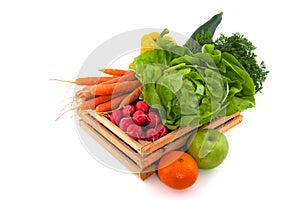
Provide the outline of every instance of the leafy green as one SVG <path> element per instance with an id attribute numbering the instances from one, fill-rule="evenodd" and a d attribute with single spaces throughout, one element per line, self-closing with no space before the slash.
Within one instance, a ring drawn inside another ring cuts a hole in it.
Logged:
<path id="1" fill-rule="evenodd" d="M 227 52 L 231 54 L 236 58 L 249 74 L 252 79 L 253 79 L 255 87 L 256 93 L 261 91 L 263 87 L 263 83 L 266 79 L 268 73 L 270 72 L 266 70 L 265 62 L 258 63 L 256 59 L 257 55 L 253 51 L 257 48 L 252 44 L 253 43 L 239 33 L 234 33 L 232 36 L 228 37 L 222 34 L 212 43 L 214 44 L 216 49 L 218 49 L 223 52 Z"/>
<path id="2" fill-rule="evenodd" d="M 196 42 L 202 46 L 206 44 L 212 44 L 213 42 L 213 33 L 209 32 L 210 31 L 201 30 L 201 32 L 196 35 Z"/>
<path id="3" fill-rule="evenodd" d="M 227 108 L 227 115 L 230 115 L 248 108 L 254 107 L 255 105 L 255 98 L 254 100 L 255 89 L 253 81 L 247 72 L 243 67 L 232 55 L 225 52 L 225 53 L 222 54 L 222 63 L 225 65 L 226 69 L 226 73 L 223 73 L 223 76 L 226 80 L 230 89 L 228 95 L 227 100 L 229 104 Z"/>
<path id="4" fill-rule="evenodd" d="M 146 52 L 135 58 L 134 63 L 136 71 L 136 75 L 143 85 L 143 98 L 150 106 L 158 109 L 163 122 L 168 128 L 172 130 L 176 129 L 180 126 L 194 126 L 198 124 L 204 124 L 220 116 L 230 115 L 239 111 L 255 106 L 255 101 L 254 97 L 255 91 L 253 81 L 247 72 L 236 58 L 231 54 L 215 49 L 213 45 L 204 45 L 201 52 L 194 54 L 189 51 L 186 47 L 176 45 L 160 38 L 157 42 L 161 49 L 156 49 Z"/>
<path id="5" fill-rule="evenodd" d="M 186 43 L 183 45 L 187 47 L 194 53 L 200 52 L 201 50 L 202 45 L 206 44 L 210 44 L 212 42 L 212 38 L 219 24 L 221 23 L 222 19 L 223 12 L 220 12 L 207 21 L 195 30 L 194 32 L 186 42 Z"/>

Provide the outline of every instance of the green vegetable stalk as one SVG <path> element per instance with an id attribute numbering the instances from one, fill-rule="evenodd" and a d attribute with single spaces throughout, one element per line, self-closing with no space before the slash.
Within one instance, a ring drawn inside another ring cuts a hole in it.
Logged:
<path id="1" fill-rule="evenodd" d="M 197 28 L 187 41 L 184 46 L 188 47 L 193 53 L 200 52 L 201 50 L 202 45 L 212 43 L 212 38 L 219 24 L 221 23 L 222 19 L 223 12 L 220 12 L 220 13 L 213 16 L 213 17 L 198 28 Z"/>

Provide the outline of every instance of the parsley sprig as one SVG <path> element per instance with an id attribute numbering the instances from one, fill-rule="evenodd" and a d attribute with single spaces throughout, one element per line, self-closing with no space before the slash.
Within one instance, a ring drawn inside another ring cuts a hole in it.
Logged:
<path id="1" fill-rule="evenodd" d="M 257 55 L 253 51 L 257 48 L 248 39 L 239 33 L 235 33 L 228 37 L 223 34 L 213 42 L 215 46 L 215 48 L 221 50 L 222 52 L 226 52 L 230 53 L 235 56 L 236 59 L 243 65 L 245 69 L 249 74 L 252 79 L 253 79 L 256 91 L 256 93 L 261 91 L 263 87 L 263 83 L 266 79 L 267 75 L 270 72 L 266 70 L 266 66 L 264 62 L 264 61 L 258 63 L 256 59 Z"/>

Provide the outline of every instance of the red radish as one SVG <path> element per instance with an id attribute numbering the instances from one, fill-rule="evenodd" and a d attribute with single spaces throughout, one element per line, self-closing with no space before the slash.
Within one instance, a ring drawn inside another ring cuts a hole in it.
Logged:
<path id="1" fill-rule="evenodd" d="M 132 105 L 128 105 L 124 106 L 124 107 L 122 111 L 123 115 L 123 116 L 127 117 L 132 116 L 135 111 L 135 107 Z"/>
<path id="2" fill-rule="evenodd" d="M 142 137 L 143 131 L 141 127 L 135 124 L 131 124 L 127 127 L 126 132 L 128 135 L 129 136 L 134 139 L 140 139 Z"/>
<path id="3" fill-rule="evenodd" d="M 110 119 L 112 122 L 113 123 L 116 125 L 118 125 L 120 121 L 123 116 L 122 111 L 120 110 L 114 110 L 110 116 Z"/>
<path id="4" fill-rule="evenodd" d="M 168 133 L 168 129 L 162 124 L 159 124 L 156 128 L 157 132 L 158 130 L 159 136 L 160 137 L 161 137 L 167 134 Z"/>
<path id="5" fill-rule="evenodd" d="M 132 121 L 133 120 L 135 124 L 140 125 L 144 125 L 147 121 L 147 115 L 142 111 L 138 110 L 136 111 L 135 111 L 132 117 Z"/>
<path id="6" fill-rule="evenodd" d="M 135 109 L 138 110 L 139 110 L 145 113 L 146 115 L 149 111 L 149 107 L 145 101 L 138 101 L 135 106 Z"/>
<path id="7" fill-rule="evenodd" d="M 119 126 L 121 130 L 126 131 L 127 127 L 132 124 L 133 124 L 133 122 L 131 118 L 129 117 L 124 117 L 126 118 L 122 118 L 120 121 Z"/>
<path id="8" fill-rule="evenodd" d="M 149 112 L 147 116 L 148 116 L 148 126 L 152 127 L 156 127 L 161 121 L 159 115 L 155 112 Z"/>
<path id="9" fill-rule="evenodd" d="M 153 128 L 151 128 L 146 131 L 146 136 L 148 141 L 152 141 L 153 142 L 159 138 L 159 134 L 157 130 Z"/>

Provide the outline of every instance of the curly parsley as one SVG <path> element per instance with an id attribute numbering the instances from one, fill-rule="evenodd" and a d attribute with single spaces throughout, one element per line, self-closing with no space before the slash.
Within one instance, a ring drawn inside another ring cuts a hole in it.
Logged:
<path id="1" fill-rule="evenodd" d="M 213 42 L 215 46 L 215 48 L 221 50 L 222 52 L 226 52 L 230 53 L 235 56 L 236 59 L 243 65 L 245 69 L 253 80 L 255 86 L 256 92 L 261 92 L 261 91 L 263 87 L 263 83 L 266 79 L 268 73 L 270 72 L 266 70 L 266 68 L 265 64 L 263 61 L 259 64 L 256 59 L 257 55 L 253 51 L 257 48 L 252 44 L 253 43 L 239 33 L 235 33 L 231 35 L 233 36 L 228 37 L 222 34 Z"/>

